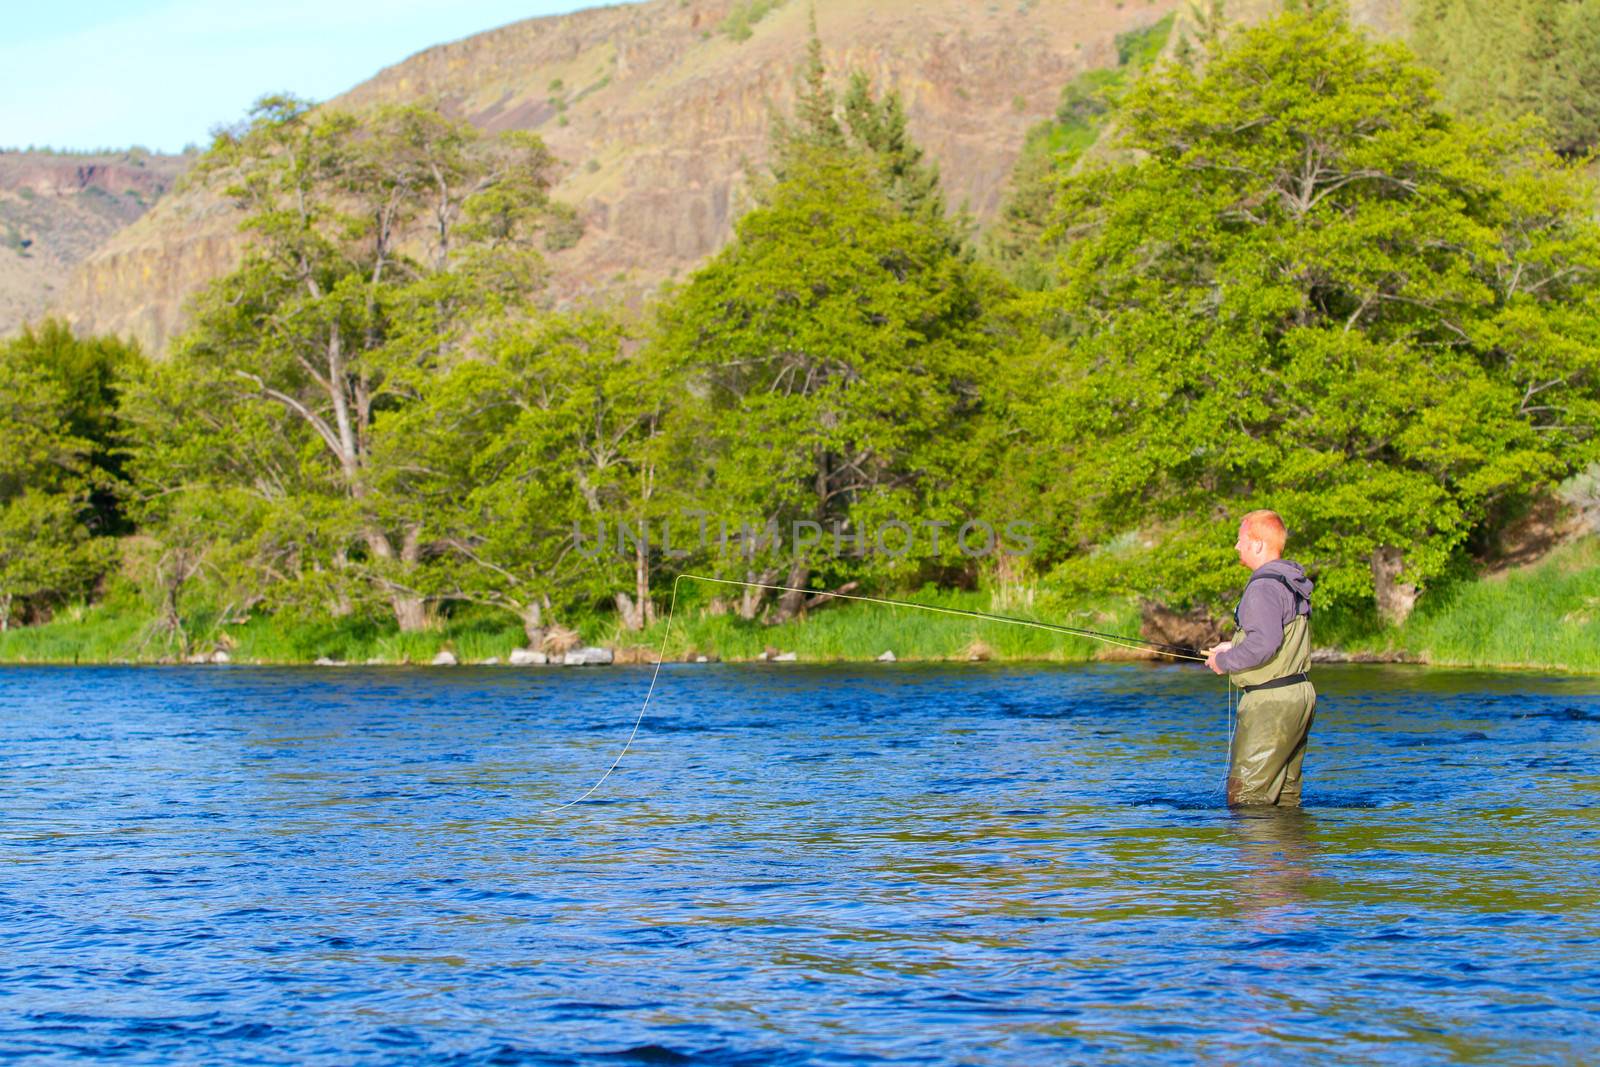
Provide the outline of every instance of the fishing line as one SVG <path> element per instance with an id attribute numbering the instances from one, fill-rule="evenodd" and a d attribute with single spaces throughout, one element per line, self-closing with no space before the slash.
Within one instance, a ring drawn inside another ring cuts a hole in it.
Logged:
<path id="1" fill-rule="evenodd" d="M 1222 792 L 1226 795 L 1228 779 L 1232 769 L 1232 751 L 1235 732 L 1236 717 L 1234 692 L 1235 687 L 1230 676 L 1225 676 L 1227 685 L 1227 734 L 1228 742 L 1225 754 L 1226 763 L 1221 788 Z"/>
<path id="2" fill-rule="evenodd" d="M 544 814 L 554 814 L 581 803 L 596 792 L 620 763 L 636 738 L 657 684 L 670 636 L 679 584 L 686 579 L 726 585 L 866 602 L 1005 623 L 1070 635 L 1137 650 L 1151 650 L 1176 659 L 1205 662 L 1204 657 L 1196 656 L 1192 648 L 1058 624 L 1018 618 L 974 610 L 954 608 L 866 595 L 814 590 L 791 586 L 734 580 L 687 573 L 681 573 L 674 578 L 665 625 L 657 658 L 643 703 L 627 740 L 612 763 L 591 787 L 574 800 L 546 810 Z M 1230 684 L 1230 749 L 1231 745 L 1231 688 Z"/>

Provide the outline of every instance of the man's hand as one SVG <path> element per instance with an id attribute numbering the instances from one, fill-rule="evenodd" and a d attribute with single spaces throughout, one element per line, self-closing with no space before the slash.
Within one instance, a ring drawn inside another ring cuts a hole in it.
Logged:
<path id="1" fill-rule="evenodd" d="M 1216 656 L 1234 647 L 1231 641 L 1224 641 L 1209 649 L 1205 650 L 1205 665 L 1216 674 L 1221 675 L 1227 672 L 1216 663 Z"/>

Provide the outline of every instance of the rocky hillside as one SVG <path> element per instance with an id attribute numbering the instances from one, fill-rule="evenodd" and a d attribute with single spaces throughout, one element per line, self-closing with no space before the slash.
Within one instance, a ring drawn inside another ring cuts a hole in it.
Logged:
<path id="1" fill-rule="evenodd" d="M 521 22 L 427 50 L 379 73 L 329 105 L 359 109 L 383 102 L 428 99 L 488 130 L 525 129 L 539 132 L 565 165 L 556 196 L 578 207 L 586 232 L 576 246 L 555 256 L 552 298 L 559 303 L 593 299 L 638 301 L 668 279 L 684 275 L 728 239 L 753 175 L 764 166 L 771 116 L 788 110 L 807 35 L 808 4 L 793 0 L 650 0 Z M 1184 0 L 814 0 L 817 25 L 830 70 L 863 69 L 905 98 L 913 135 L 940 164 L 951 205 L 966 203 L 981 221 L 993 215 L 1028 127 L 1053 112 L 1061 87 L 1083 69 L 1116 64 L 1115 37 L 1188 7 Z M 181 325 L 185 298 L 236 261 L 241 245 L 231 210 L 213 194 L 199 187 L 181 190 L 99 248 L 74 274 L 59 306 L 81 329 L 130 335 L 157 352 Z M 1365 0 L 1354 5 L 1357 16 L 1390 31 L 1401 0 Z"/>
<path id="2" fill-rule="evenodd" d="M 72 269 L 121 229 L 145 213 L 172 185 L 190 161 L 187 157 L 155 155 L 137 151 L 117 154 L 87 155 L 30 151 L 0 153 L 0 338 L 14 332 L 24 323 L 40 317 L 58 299 Z"/>

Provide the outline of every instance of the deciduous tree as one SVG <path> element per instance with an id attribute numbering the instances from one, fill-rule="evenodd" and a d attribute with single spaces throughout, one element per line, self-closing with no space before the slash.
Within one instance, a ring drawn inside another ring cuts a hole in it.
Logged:
<path id="1" fill-rule="evenodd" d="M 1250 506 L 1274 506 L 1287 516 L 1297 553 L 1316 569 L 1324 602 L 1374 596 L 1393 605 L 1393 585 L 1435 578 L 1474 529 L 1594 454 L 1600 335 L 1594 283 L 1600 263 L 1588 181 L 1526 137 L 1493 134 L 1441 111 L 1429 75 L 1401 45 L 1372 43 L 1332 13 L 1284 16 L 1225 37 L 1199 73 L 1173 66 L 1129 95 L 1118 118 L 1135 159 L 1065 177 L 1058 226 L 1065 239 L 1055 312 L 1068 326 L 1051 389 L 1034 413 L 1033 431 L 1061 455 L 1058 492 L 1077 514 L 1076 535 L 1084 548 L 1136 528 L 1160 534 L 1146 562 L 1085 555 L 1070 567 L 1159 590 L 1174 601 L 1217 599 L 1229 585 L 1229 526 Z"/>

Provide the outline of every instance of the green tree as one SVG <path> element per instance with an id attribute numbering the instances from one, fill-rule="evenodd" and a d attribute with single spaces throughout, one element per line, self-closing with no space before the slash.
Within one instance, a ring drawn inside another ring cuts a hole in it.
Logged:
<path id="1" fill-rule="evenodd" d="M 773 123 L 774 173 L 781 181 L 790 166 L 806 167 L 818 150 L 850 151 L 874 161 L 878 186 L 908 216 L 932 226 L 949 226 L 952 241 L 957 241 L 970 224 L 965 218 L 949 222 L 937 167 L 910 136 L 904 104 L 897 91 L 877 95 L 866 72 L 852 71 L 842 97 L 830 84 L 813 13 L 802 77 L 797 92 L 796 112 L 792 119 L 780 117 Z"/>
<path id="2" fill-rule="evenodd" d="M 660 345 L 689 382 L 673 433 L 689 434 L 702 460 L 700 493 L 714 526 L 752 527 L 738 542 L 743 558 L 737 569 L 758 581 L 805 588 L 812 580 L 853 580 L 910 571 L 910 562 L 871 552 L 863 561 L 833 560 L 833 537 L 871 536 L 881 520 L 959 522 L 965 516 L 964 473 L 956 469 L 981 402 L 980 387 L 990 369 L 982 332 L 990 282 L 985 274 L 952 249 L 943 230 L 908 214 L 885 193 L 873 157 L 836 148 L 792 149 L 782 177 L 737 225 L 736 237 L 664 307 Z M 807 604 L 804 595 L 784 594 L 775 617 L 787 619 Z M 744 615 L 755 616 L 764 597 L 752 590 L 741 603 Z M 946 535 L 943 553 L 954 558 L 953 534 Z"/>
<path id="3" fill-rule="evenodd" d="M 1421 57 L 1439 72 L 1444 102 L 1461 113 L 1482 121 L 1503 121 L 1534 113 L 1546 121 L 1558 149 L 1577 156 L 1600 144 L 1600 0 L 1420 0 L 1415 6 L 1412 38 Z"/>
<path id="4" fill-rule="evenodd" d="M 1553 47 L 1542 71 L 1538 112 L 1549 122 L 1558 147 L 1571 154 L 1593 152 L 1600 144 L 1600 0 L 1577 0 L 1562 6 L 1551 21 Z"/>
<path id="5" fill-rule="evenodd" d="M 837 116 L 837 96 L 829 84 L 813 7 L 808 16 L 808 35 L 806 59 L 798 86 L 795 113 L 792 121 L 780 117 L 775 120 L 772 139 L 777 152 L 779 170 L 784 164 L 784 156 L 791 146 L 798 150 L 821 148 L 842 148 L 845 142 L 844 133 Z"/>
<path id="6" fill-rule="evenodd" d="M 197 302 L 195 324 L 174 353 L 175 375 L 207 387 L 174 389 L 196 403 L 140 429 L 144 442 L 166 457 L 153 491 L 224 480 L 287 499 L 306 524 L 296 570 L 341 586 L 333 598 L 382 599 L 404 631 L 426 626 L 431 587 L 424 565 L 438 553 L 429 502 L 433 473 L 388 460 L 408 450 L 381 438 L 396 412 L 419 402 L 433 375 L 472 354 L 483 324 L 525 314 L 543 276 L 533 237 L 553 215 L 547 192 L 554 160 L 536 137 L 518 132 L 491 139 L 426 107 L 388 107 L 363 118 L 309 109 L 292 98 L 266 98 L 242 128 L 221 134 L 195 172 L 225 190 L 244 211 L 253 246 L 240 268 L 211 286 Z M 240 448 L 223 438 L 240 431 L 271 436 Z"/>
<path id="7" fill-rule="evenodd" d="M 156 618 L 155 631 L 145 638 L 167 641 L 180 655 L 190 653 L 198 617 L 208 614 L 218 621 L 259 608 L 341 615 L 352 609 L 344 583 L 329 576 L 341 556 L 324 541 L 330 526 L 317 472 L 316 453 L 307 449 L 293 414 L 278 406 L 239 402 L 232 369 L 175 359 L 147 367 L 126 386 L 120 412 L 127 425 L 128 478 L 125 507 L 146 545 L 131 562 Z"/>
<path id="8" fill-rule="evenodd" d="M 420 403 L 395 414 L 385 438 L 407 450 L 394 464 L 421 466 L 434 473 L 437 498 L 431 503 L 452 553 L 433 570 L 439 594 L 500 607 L 520 617 L 531 645 L 565 612 L 597 599 L 611 599 L 625 628 L 637 629 L 652 621 L 650 529 L 660 529 L 665 492 L 656 449 L 673 382 L 645 360 L 617 315 L 594 311 L 541 317 L 501 332 L 482 360 L 464 361 L 437 378 Z"/>
<path id="9" fill-rule="evenodd" d="M 1084 71 L 1063 87 L 1054 115 L 1029 129 L 1009 180 L 1007 194 L 996 223 L 986 236 L 985 246 L 990 259 L 1019 287 L 1030 292 L 1048 289 L 1053 281 L 1053 262 L 1060 250 L 1044 237 L 1051 226 L 1061 174 L 1070 170 L 1098 142 L 1109 115 L 1124 92 L 1159 55 L 1169 36 L 1175 18 L 1171 14 L 1146 27 L 1124 33 L 1116 38 L 1118 66 Z M 1197 10 L 1195 14 L 1202 27 L 1208 25 Z"/>
<path id="10" fill-rule="evenodd" d="M 122 426 L 118 410 L 122 385 L 144 362 L 137 346 L 110 336 L 78 337 L 66 321 L 49 317 L 37 325 L 25 325 L 21 333 L 6 344 L 6 366 L 31 368 L 56 383 L 60 390 L 65 433 L 87 445 L 86 461 L 92 473 L 90 529 L 96 534 L 113 535 L 127 532 L 129 527 L 122 513 L 117 487 L 123 482 L 124 455 L 118 444 Z"/>
<path id="11" fill-rule="evenodd" d="M 1058 226 L 1066 242 L 1053 312 L 1066 327 L 1049 387 L 1028 416 L 1030 436 L 1060 457 L 1054 494 L 1078 544 L 1066 572 L 1155 590 L 1170 602 L 1216 601 L 1232 585 L 1227 546 L 1240 511 L 1272 505 L 1288 517 L 1297 553 L 1317 570 L 1324 602 L 1374 596 L 1390 618 L 1408 609 L 1403 586 L 1437 577 L 1470 533 L 1594 454 L 1600 343 L 1594 281 L 1600 262 L 1589 182 L 1535 144 L 1454 120 L 1437 107 L 1430 76 L 1402 46 L 1373 44 L 1332 13 L 1283 16 L 1227 36 L 1199 74 L 1177 65 L 1142 83 L 1119 110 L 1123 142 L 1136 156 L 1064 178 Z M 1142 529 L 1156 550 L 1123 556 L 1089 548 Z"/>
<path id="12" fill-rule="evenodd" d="M 21 604 L 41 605 L 83 593 L 110 561 L 113 542 L 93 531 L 93 489 L 106 483 L 93 466 L 96 442 L 73 433 L 74 423 L 84 421 L 85 411 L 63 376 L 37 364 L 37 336 L 29 334 L 0 348 L 0 630 L 8 629 Z"/>
<path id="13" fill-rule="evenodd" d="M 910 136 L 903 104 L 898 93 L 891 90 L 880 98 L 874 94 L 870 79 L 864 72 L 856 71 L 851 74 L 842 105 L 850 145 L 877 162 L 880 172 L 880 184 L 889 198 L 909 217 L 919 219 L 929 226 L 945 226 L 946 212 L 937 163 L 925 160 L 923 151 Z"/>

